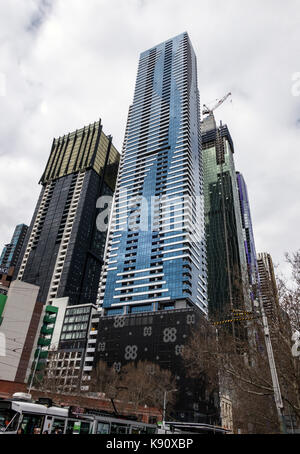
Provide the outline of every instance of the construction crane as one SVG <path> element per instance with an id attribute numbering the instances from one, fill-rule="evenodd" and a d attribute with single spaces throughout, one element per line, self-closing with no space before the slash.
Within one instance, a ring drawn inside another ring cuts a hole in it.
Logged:
<path id="1" fill-rule="evenodd" d="M 203 108 L 202 114 L 205 115 L 209 115 L 213 114 L 214 110 L 215 110 L 222 104 L 226 101 L 229 96 L 231 96 L 231 91 L 224 96 L 224 97 L 219 100 L 218 101 L 212 108 L 208 108 L 204 103 Z"/>

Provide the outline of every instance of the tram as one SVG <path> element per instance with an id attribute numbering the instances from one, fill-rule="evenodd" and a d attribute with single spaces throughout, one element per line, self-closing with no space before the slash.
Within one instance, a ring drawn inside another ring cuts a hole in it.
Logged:
<path id="1" fill-rule="evenodd" d="M 31 401 L 30 396 L 22 393 L 17 393 L 10 399 L 6 399 L 0 400 L 0 434 L 147 434 L 156 433 L 157 429 L 156 425 L 139 422 L 106 415 L 97 414 L 81 413 L 79 409 L 72 407 L 68 408 L 64 408 L 53 406 L 51 401 L 47 400 L 49 405 L 41 402 L 35 403 Z"/>

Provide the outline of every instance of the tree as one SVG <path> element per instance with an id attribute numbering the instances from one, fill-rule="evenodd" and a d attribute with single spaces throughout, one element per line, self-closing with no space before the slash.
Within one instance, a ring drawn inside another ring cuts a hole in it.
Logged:
<path id="1" fill-rule="evenodd" d="M 109 367 L 105 362 L 100 361 L 97 366 L 92 375 L 90 389 L 91 391 L 103 393 L 114 402 L 114 399 L 118 399 L 118 409 L 120 409 L 120 405 L 125 405 L 129 403 L 137 410 L 141 406 L 155 407 L 162 412 L 163 408 L 164 392 L 175 389 L 175 381 L 170 371 L 161 368 L 156 364 L 145 361 L 139 361 L 137 364 L 133 363 L 129 363 L 121 368 Z M 175 396 L 170 393 L 168 397 L 169 408 L 174 401 Z"/>
<path id="2" fill-rule="evenodd" d="M 276 410 L 272 400 L 273 394 L 273 388 L 264 350 L 258 345 L 253 346 L 243 339 L 234 338 L 231 332 L 224 326 L 217 329 L 207 328 L 206 333 L 195 331 L 184 351 L 183 358 L 190 376 L 194 377 L 205 376 L 207 381 L 206 386 L 213 388 L 219 386 L 221 394 L 228 394 L 232 400 L 234 425 L 236 429 L 240 428 L 244 432 L 253 432 L 257 433 L 276 432 L 278 428 Z"/>
<path id="3" fill-rule="evenodd" d="M 163 412 L 164 393 L 168 392 L 168 404 L 170 409 L 175 402 L 175 394 L 168 391 L 176 389 L 176 383 L 170 371 L 165 369 L 161 369 L 158 364 L 145 361 L 140 361 L 136 364 L 132 363 L 127 364 L 122 370 L 123 379 L 122 380 L 123 385 L 126 390 L 126 396 L 128 401 L 132 403 L 137 408 L 141 405 L 146 405 L 149 407 L 154 407 Z"/>
<path id="4" fill-rule="evenodd" d="M 236 321 L 219 326 L 218 331 L 203 327 L 194 333 L 184 352 L 184 360 L 190 376 L 202 375 L 206 374 L 210 383 L 214 383 L 217 368 L 219 373 L 220 389 L 228 391 L 233 401 L 233 413 L 235 426 L 246 432 L 262 433 L 279 431 L 278 417 L 274 403 L 274 395 L 269 363 L 265 345 L 265 334 L 261 319 L 258 313 L 258 318 L 253 320 Z M 283 412 L 287 423 L 294 419 L 293 424 L 300 428 L 300 334 L 298 341 L 295 333 L 300 331 L 300 250 L 291 255 L 286 254 L 286 260 L 291 270 L 291 276 L 289 280 L 281 276 L 271 276 L 269 282 L 262 288 L 264 305 L 267 304 L 267 313 L 270 336 L 272 344 L 283 404 Z M 242 325 L 246 328 L 247 337 L 233 336 L 232 333 L 242 332 Z M 219 314 L 219 319 L 233 318 Z M 232 330 L 231 325 L 237 329 Z"/>

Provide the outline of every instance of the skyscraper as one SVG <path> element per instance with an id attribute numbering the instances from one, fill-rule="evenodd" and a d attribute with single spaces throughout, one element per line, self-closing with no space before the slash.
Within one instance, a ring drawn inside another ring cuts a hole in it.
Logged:
<path id="1" fill-rule="evenodd" d="M 100 295 L 101 316 L 96 315 L 89 338 L 85 360 L 82 389 L 88 389 L 90 375 L 96 366 L 104 361 L 118 372 L 129 362 L 148 361 L 170 371 L 176 381 L 177 397 L 175 413 L 178 420 L 218 423 L 218 402 L 217 393 L 207 393 L 204 381 L 190 379 L 186 373 L 181 355 L 193 329 L 202 329 L 202 324 L 207 323 L 207 295 L 206 250 L 204 227 L 204 205 L 199 103 L 196 57 L 187 33 L 183 33 L 144 52 L 140 56 L 133 103 L 129 111 L 122 155 L 110 225 L 106 257 L 101 280 Z"/>
<path id="2" fill-rule="evenodd" d="M 271 323 L 277 323 L 283 312 L 279 305 L 278 293 L 274 270 L 273 262 L 270 253 L 258 253 L 257 261 L 258 263 L 259 278 L 260 284 L 260 289 L 262 301 L 266 315 Z"/>
<path id="3" fill-rule="evenodd" d="M 258 267 L 252 222 L 250 206 L 247 188 L 243 175 L 239 172 L 236 172 L 237 178 L 238 187 L 240 204 L 242 225 L 244 239 L 244 246 L 246 254 L 248 277 L 250 288 L 250 296 L 253 307 L 254 300 L 258 300 L 259 296 L 259 290 Z"/>
<path id="4" fill-rule="evenodd" d="M 205 316 L 207 312 L 207 286 L 203 204 L 203 181 L 200 130 L 199 97 L 197 79 L 196 57 L 187 33 L 183 33 L 142 53 L 140 57 L 133 104 L 130 108 L 115 196 L 115 200 L 100 296 L 100 302 L 106 315 L 122 314 L 182 308 L 196 305 Z"/>
<path id="5" fill-rule="evenodd" d="M 246 256 L 245 252 L 239 196 L 234 160 L 234 147 L 230 133 L 226 125 L 217 126 L 212 113 L 202 121 L 202 141 L 204 177 L 205 211 L 205 222 L 207 242 L 208 284 L 209 310 L 212 316 L 219 317 L 230 314 L 230 311 L 236 308 L 240 309 L 249 308 L 249 295 Z"/>
<path id="6" fill-rule="evenodd" d="M 21 224 L 16 226 L 14 233 L 12 237 L 11 242 L 5 245 L 1 254 L 0 261 L 0 294 L 2 293 L 6 294 L 9 287 L 13 278 L 15 267 L 21 253 L 23 244 L 25 240 L 28 226 L 24 224 Z"/>
<path id="7" fill-rule="evenodd" d="M 1 254 L 0 261 L 0 269 L 8 269 L 15 266 L 19 257 L 28 227 L 28 226 L 24 224 L 20 224 L 16 226 L 16 227 L 10 243 L 5 245 Z"/>
<path id="8" fill-rule="evenodd" d="M 112 138 L 104 134 L 100 120 L 83 128 L 53 140 L 51 151 L 45 170 L 41 178 L 42 190 L 27 235 L 27 239 L 17 271 L 17 279 L 40 286 L 38 300 L 45 304 L 51 304 L 55 298 L 69 296 L 69 304 L 80 304 L 96 302 L 96 300 L 107 232 L 100 231 L 96 225 L 96 219 L 100 210 L 97 206 L 97 200 L 102 195 L 112 195 L 114 191 L 119 161 L 119 154 L 112 143 Z"/>

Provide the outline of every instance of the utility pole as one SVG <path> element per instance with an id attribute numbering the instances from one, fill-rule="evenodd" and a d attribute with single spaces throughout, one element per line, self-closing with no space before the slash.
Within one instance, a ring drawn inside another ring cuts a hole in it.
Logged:
<path id="1" fill-rule="evenodd" d="M 40 345 L 38 349 L 38 354 L 35 364 L 34 370 L 32 374 L 30 385 L 28 390 L 28 394 L 30 394 L 31 389 L 32 389 L 34 377 L 36 372 L 37 367 L 40 355 L 41 349 Z"/>
<path id="2" fill-rule="evenodd" d="M 280 428 L 281 432 L 285 434 L 287 433 L 286 428 L 285 421 L 283 413 L 283 404 L 276 366 L 273 351 L 270 335 L 270 332 L 268 322 L 263 305 L 262 298 L 260 294 L 259 299 L 259 303 L 262 316 L 263 328 L 265 341 L 267 352 L 268 359 L 271 375 L 274 393 L 274 398 L 279 420 Z"/>

